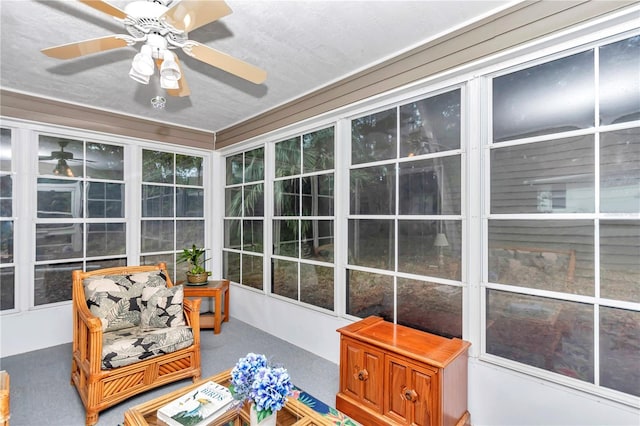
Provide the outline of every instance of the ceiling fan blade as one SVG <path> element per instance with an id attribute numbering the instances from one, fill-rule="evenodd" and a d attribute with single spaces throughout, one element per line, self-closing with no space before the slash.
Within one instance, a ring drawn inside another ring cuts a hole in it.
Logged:
<path id="1" fill-rule="evenodd" d="M 41 52 L 48 56 L 59 59 L 69 59 L 90 54 L 118 48 L 126 47 L 128 43 L 123 37 L 127 36 L 111 35 L 104 37 L 56 46 L 40 50 Z"/>
<path id="2" fill-rule="evenodd" d="M 256 84 L 262 84 L 266 79 L 267 75 L 266 71 L 227 54 L 211 48 L 205 45 L 193 41 L 189 41 L 189 45 L 182 49 L 189 55 L 201 61 L 252 82 Z"/>
<path id="3" fill-rule="evenodd" d="M 126 13 L 117 7 L 110 4 L 102 0 L 78 0 L 81 2 L 89 6 L 102 12 L 117 18 L 122 19 L 126 19 Z"/>
<path id="4" fill-rule="evenodd" d="M 178 82 L 180 88 L 176 89 L 166 89 L 169 96 L 185 97 L 190 95 L 190 90 L 187 84 L 184 71 L 182 66 L 176 55 L 175 60 L 178 65 L 180 69 L 181 77 Z"/>
<path id="5" fill-rule="evenodd" d="M 178 2 L 163 14 L 160 18 L 165 18 L 167 23 L 178 29 L 188 32 L 232 13 L 230 7 L 222 0 L 183 0 Z"/>

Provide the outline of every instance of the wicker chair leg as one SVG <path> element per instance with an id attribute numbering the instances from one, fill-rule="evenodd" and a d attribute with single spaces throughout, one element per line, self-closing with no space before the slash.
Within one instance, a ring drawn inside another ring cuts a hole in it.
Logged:
<path id="1" fill-rule="evenodd" d="M 91 412 L 87 410 L 86 415 L 86 426 L 92 426 L 98 423 L 99 414 L 96 410 L 96 412 Z"/>

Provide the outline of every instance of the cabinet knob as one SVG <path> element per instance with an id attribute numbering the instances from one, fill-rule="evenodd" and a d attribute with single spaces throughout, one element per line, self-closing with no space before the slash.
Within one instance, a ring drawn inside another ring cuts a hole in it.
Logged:
<path id="1" fill-rule="evenodd" d="M 358 378 L 360 381 L 364 381 L 368 379 L 368 371 L 365 369 L 363 369 L 358 372 Z"/>
<path id="2" fill-rule="evenodd" d="M 414 389 L 409 389 L 405 387 L 403 390 L 403 394 L 405 399 L 410 402 L 412 402 L 416 400 L 418 395 L 417 394 Z"/>

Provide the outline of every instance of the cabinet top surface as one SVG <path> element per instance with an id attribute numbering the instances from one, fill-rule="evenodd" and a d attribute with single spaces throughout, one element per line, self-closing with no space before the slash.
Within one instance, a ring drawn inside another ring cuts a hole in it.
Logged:
<path id="1" fill-rule="evenodd" d="M 395 324 L 385 321 L 378 317 L 369 317 L 337 330 L 342 334 L 382 347 L 400 354 L 416 358 L 438 367 L 443 367 L 450 363 L 460 354 L 467 351 L 471 343 L 457 338 L 451 339 Z"/>

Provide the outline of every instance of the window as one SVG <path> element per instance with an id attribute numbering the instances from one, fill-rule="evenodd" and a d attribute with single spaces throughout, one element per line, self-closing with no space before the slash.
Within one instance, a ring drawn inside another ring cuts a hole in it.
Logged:
<path id="1" fill-rule="evenodd" d="M 12 133 L 11 129 L 3 128 L 0 131 L 0 311 L 12 310 L 16 308 L 15 268 L 14 249 L 14 230 L 13 195 L 13 186 L 14 180 L 12 164 Z"/>
<path id="2" fill-rule="evenodd" d="M 198 248 L 205 248 L 204 190 L 203 181 L 203 157 L 170 152 L 142 149 L 142 178 L 141 227 L 141 264 L 155 264 L 162 261 L 167 263 L 168 271 L 173 276 L 175 281 L 183 280 L 189 265 L 185 263 L 176 264 L 176 253 L 195 244 Z"/>
<path id="3" fill-rule="evenodd" d="M 486 353 L 640 397 L 640 286 L 640 219 L 640 73 L 640 36 L 635 36 L 492 78 L 492 116 L 493 142 L 490 146 L 490 212 L 487 223 L 486 345 Z"/>
<path id="4" fill-rule="evenodd" d="M 351 120 L 351 165 L 349 170 L 350 202 L 348 218 L 348 267 L 346 273 L 346 312 L 354 316 L 363 317 L 374 314 L 398 323 L 445 336 L 462 337 L 462 288 L 461 279 L 462 227 L 461 178 L 461 88 L 452 90 Z"/>
<path id="5" fill-rule="evenodd" d="M 263 289 L 264 234 L 264 146 L 241 153 L 226 158 L 226 174 L 224 228 L 223 263 L 223 274 L 226 279 L 257 289 Z"/>
<path id="6" fill-rule="evenodd" d="M 275 143 L 275 168 L 273 215 L 273 247 L 271 292 L 276 294 L 325 309 L 334 310 L 334 237 L 335 233 L 334 204 L 334 128 L 330 127 Z"/>
<path id="7" fill-rule="evenodd" d="M 36 247 L 34 291 L 34 306 L 71 300 L 70 271 L 76 269 L 89 270 L 126 264 L 126 230 L 124 196 L 125 192 L 124 173 L 124 148 L 119 146 L 41 134 L 38 138 L 38 151 L 37 206 L 35 232 Z"/>

